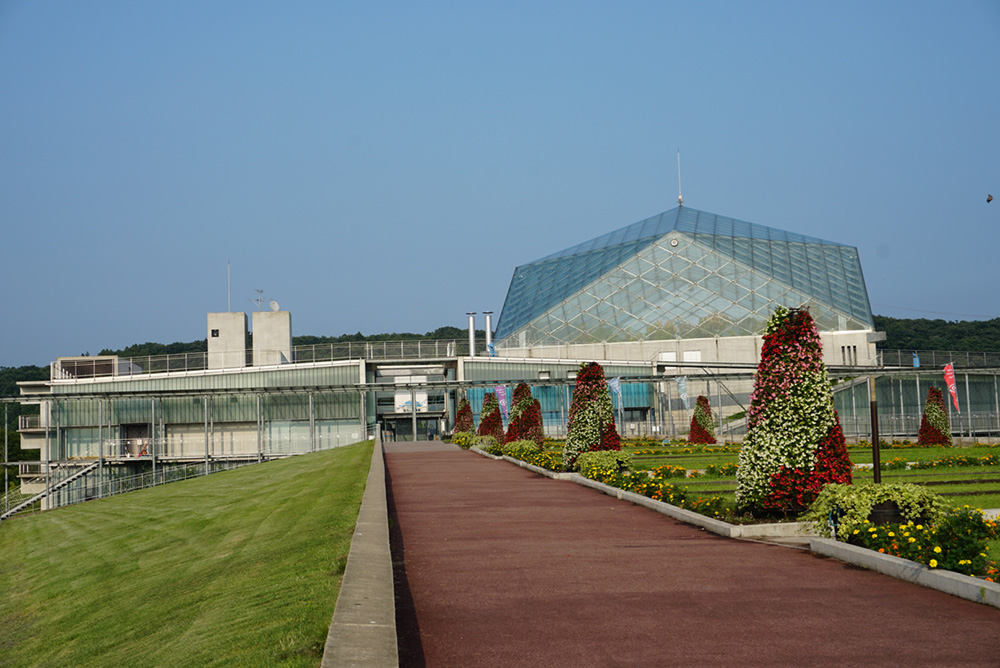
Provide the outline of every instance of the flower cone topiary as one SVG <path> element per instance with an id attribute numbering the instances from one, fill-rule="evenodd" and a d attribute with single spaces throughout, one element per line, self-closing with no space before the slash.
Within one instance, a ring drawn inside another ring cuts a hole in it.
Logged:
<path id="1" fill-rule="evenodd" d="M 532 397 L 530 387 L 525 383 L 521 383 L 514 389 L 513 400 L 513 407 L 510 413 L 507 433 L 505 442 L 509 443 L 521 440 L 531 440 L 541 448 L 544 442 L 544 436 L 540 406 L 539 402 Z"/>
<path id="2" fill-rule="evenodd" d="M 582 364 L 578 373 L 569 414 L 568 432 L 563 454 L 563 462 L 566 470 L 572 470 L 579 454 L 586 451 L 607 450 L 621 450 L 621 445 L 615 422 L 613 408 L 609 391 L 602 367 L 596 362 Z"/>
<path id="3" fill-rule="evenodd" d="M 938 388 L 931 386 L 928 391 L 918 435 L 918 445 L 952 445 L 951 431 L 947 411 L 942 393 Z"/>
<path id="4" fill-rule="evenodd" d="M 504 433 L 501 413 L 498 399 L 495 393 L 489 392 L 484 395 L 480 424 L 476 434 L 482 436 L 492 436 L 498 445 L 504 443 Z"/>
<path id="5" fill-rule="evenodd" d="M 474 429 L 474 422 L 471 407 L 467 399 L 462 399 L 459 404 L 456 417 L 454 432 L 459 433 L 472 432 Z"/>
<path id="6" fill-rule="evenodd" d="M 851 465 L 837 415 L 833 408 L 832 389 L 822 357 L 821 343 L 813 320 L 807 311 L 778 308 L 772 316 L 767 326 L 747 417 L 748 431 L 740 450 L 736 500 L 740 506 L 751 509 L 773 509 L 787 511 L 800 511 L 809 505 L 823 485 L 830 482 L 851 483 Z"/>
<path id="7" fill-rule="evenodd" d="M 696 406 L 691 420 L 688 438 L 689 443 L 708 444 L 716 444 L 714 423 L 710 404 L 708 398 L 700 394 L 696 401 Z"/>

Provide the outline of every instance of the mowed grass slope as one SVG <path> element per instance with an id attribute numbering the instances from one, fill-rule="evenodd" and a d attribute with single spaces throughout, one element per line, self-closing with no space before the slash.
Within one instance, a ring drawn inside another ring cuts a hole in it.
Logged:
<path id="1" fill-rule="evenodd" d="M 146 667 L 163 666 L 319 666 L 369 470 L 372 446 L 369 442 L 220 473 L 0 523 L 0 666 Z"/>

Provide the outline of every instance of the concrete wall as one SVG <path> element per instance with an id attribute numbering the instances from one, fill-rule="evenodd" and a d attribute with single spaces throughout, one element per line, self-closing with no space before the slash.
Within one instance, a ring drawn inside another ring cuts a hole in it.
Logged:
<path id="1" fill-rule="evenodd" d="M 685 361 L 758 363 L 763 336 L 744 336 L 657 341 L 596 343 L 592 344 L 571 344 L 517 348 L 504 348 L 498 351 L 499 357 L 551 359 L 582 359 L 600 361 Z M 867 331 L 821 332 L 825 363 L 832 366 L 851 365 L 874 366 L 877 359 L 875 343 L 869 343 L 871 332 Z"/>
<path id="2" fill-rule="evenodd" d="M 213 369 L 241 368 L 246 366 L 247 332 L 247 321 L 246 314 L 242 312 L 234 313 L 208 313 L 207 320 L 208 368 Z"/>
<path id="3" fill-rule="evenodd" d="M 253 339 L 253 366 L 265 366 L 292 363 L 292 351 L 291 314 L 287 311 L 258 311 L 252 313 Z"/>

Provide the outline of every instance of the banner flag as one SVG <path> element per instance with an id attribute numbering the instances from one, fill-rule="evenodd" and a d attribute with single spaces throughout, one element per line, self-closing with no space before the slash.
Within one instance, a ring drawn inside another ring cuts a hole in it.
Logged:
<path id="1" fill-rule="evenodd" d="M 616 377 L 608 381 L 609 388 L 616 394 L 619 415 L 618 418 L 618 423 L 621 424 L 623 419 L 623 399 L 622 395 L 620 377 Z"/>
<path id="2" fill-rule="evenodd" d="M 508 417 L 507 389 L 505 385 L 499 385 L 494 387 L 496 394 L 503 418 L 506 421 Z"/>
<path id="3" fill-rule="evenodd" d="M 678 392 L 684 404 L 686 410 L 690 410 L 689 399 L 687 392 L 687 380 L 685 376 L 681 376 L 676 379 L 676 381 Z"/>
<path id="4" fill-rule="evenodd" d="M 608 384 L 610 388 L 617 396 L 619 404 L 621 404 L 622 397 L 621 390 L 620 378 L 616 377 L 608 381 Z"/>
<path id="5" fill-rule="evenodd" d="M 953 401 L 956 411 L 960 413 L 959 402 L 958 403 L 957 389 L 953 364 L 949 363 L 944 368 L 944 377 Z"/>

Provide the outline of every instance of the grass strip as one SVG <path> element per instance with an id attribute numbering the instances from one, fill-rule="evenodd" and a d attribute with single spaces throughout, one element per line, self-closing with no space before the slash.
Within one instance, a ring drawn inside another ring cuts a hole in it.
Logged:
<path id="1" fill-rule="evenodd" d="M 372 449 L 369 442 L 189 480 L 4 522 L 0 531 L 0 666 L 152 666 L 317 666 L 320 661 L 360 505 Z"/>

